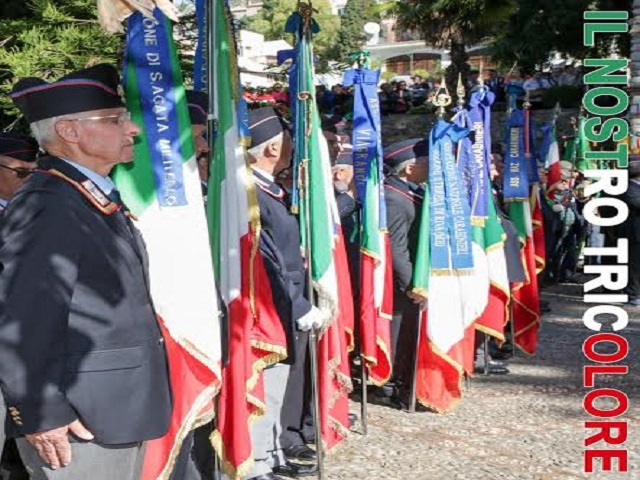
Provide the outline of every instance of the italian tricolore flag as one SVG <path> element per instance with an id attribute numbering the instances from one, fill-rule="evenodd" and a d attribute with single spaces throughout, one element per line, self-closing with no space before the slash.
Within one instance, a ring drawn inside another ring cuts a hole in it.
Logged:
<path id="1" fill-rule="evenodd" d="M 142 479 L 151 480 L 168 478 L 184 437 L 196 426 L 213 418 L 213 399 L 221 385 L 219 315 L 206 219 L 197 169 L 189 115 L 170 22 L 156 9 L 153 20 L 134 13 L 129 19 L 125 65 L 125 88 L 128 108 L 141 131 L 135 146 L 135 162 L 119 166 L 114 172 L 113 177 L 124 201 L 137 218 L 135 222 L 145 241 L 149 258 L 150 290 L 167 349 L 173 398 L 173 411 L 169 432 L 163 437 L 147 443 Z"/>

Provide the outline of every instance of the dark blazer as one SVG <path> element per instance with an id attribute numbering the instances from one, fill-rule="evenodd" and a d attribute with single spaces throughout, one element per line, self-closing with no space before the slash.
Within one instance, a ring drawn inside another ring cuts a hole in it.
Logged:
<path id="1" fill-rule="evenodd" d="M 410 182 L 406 182 L 393 175 L 385 178 L 385 195 L 387 214 L 387 222 L 392 253 L 392 259 L 394 286 L 395 293 L 405 293 L 412 286 L 413 266 L 417 249 L 422 204 L 425 192 L 423 188 Z"/>
<path id="2" fill-rule="evenodd" d="M 351 282 L 354 298 L 358 296 L 360 291 L 360 205 L 352 196 L 345 192 L 336 193 L 336 202 L 340 219 L 345 245 Z"/>
<path id="3" fill-rule="evenodd" d="M 97 187 L 76 169 L 60 159 L 48 157 L 39 164 L 44 171 L 32 175 L 4 212 L 0 233 L 0 381 L 9 413 L 7 422 L 11 435 L 21 435 L 60 427 L 78 419 L 93 433 L 97 442 L 110 445 L 138 442 L 162 436 L 168 428 L 172 405 L 165 348 L 149 293 L 146 250 L 139 233 L 116 204 L 107 200 Z M 65 177 L 54 176 L 56 171 Z"/>
<path id="4" fill-rule="evenodd" d="M 297 328 L 295 321 L 310 311 L 311 305 L 306 297 L 306 271 L 301 253 L 300 232 L 297 220 L 290 212 L 286 192 L 277 184 L 266 178 L 258 172 L 254 171 L 254 176 L 260 212 L 261 229 L 260 234 L 260 248 L 270 282 L 275 306 L 282 322 L 287 336 L 288 358 L 282 363 L 293 364 L 296 360 L 294 338 Z"/>

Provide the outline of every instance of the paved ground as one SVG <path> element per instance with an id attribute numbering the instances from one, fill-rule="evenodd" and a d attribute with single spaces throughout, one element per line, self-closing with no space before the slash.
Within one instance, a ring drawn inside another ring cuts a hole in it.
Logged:
<path id="1" fill-rule="evenodd" d="M 590 420 L 582 409 L 582 399 L 587 390 L 582 388 L 582 367 L 586 362 L 582 355 L 581 344 L 590 332 L 582 325 L 581 317 L 586 308 L 581 301 L 581 286 L 565 285 L 545 290 L 544 298 L 551 302 L 553 312 L 545 316 L 540 334 L 539 352 L 535 358 L 526 358 L 521 354 L 511 363 L 511 375 L 480 377 L 472 380 L 460 406 L 452 414 L 442 415 L 421 412 L 413 414 L 375 405 L 369 405 L 369 434 L 365 437 L 354 431 L 346 444 L 326 461 L 327 480 L 401 480 L 487 480 L 502 479 L 525 480 L 551 480 L 640 478 L 640 438 L 638 434 L 640 377 L 638 353 L 640 349 L 640 309 L 630 309 L 631 318 L 636 320 L 622 332 L 630 342 L 632 353 L 628 359 L 631 374 L 622 380 L 618 376 L 599 383 L 615 386 L 629 394 L 632 406 L 624 417 L 630 422 L 630 435 L 626 446 L 631 452 L 630 459 L 631 473 L 582 475 L 584 430 L 583 422 Z M 354 403 L 351 411 L 359 411 L 359 404 Z"/>

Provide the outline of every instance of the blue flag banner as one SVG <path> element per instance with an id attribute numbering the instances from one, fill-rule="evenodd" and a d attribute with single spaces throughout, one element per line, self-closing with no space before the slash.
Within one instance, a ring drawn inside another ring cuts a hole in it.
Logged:
<path id="1" fill-rule="evenodd" d="M 124 73 L 129 76 L 129 68 L 135 71 L 145 134 L 147 140 L 158 202 L 163 207 L 179 207 L 187 204 L 184 187 L 180 133 L 176 108 L 178 96 L 184 96 L 184 88 L 178 67 L 172 64 L 171 44 L 173 43 L 170 22 L 157 7 L 152 18 L 148 18 L 139 13 L 135 13 L 129 17 L 127 32 Z"/>
<path id="2" fill-rule="evenodd" d="M 354 95 L 353 143 L 354 178 L 359 199 L 365 199 L 367 182 L 370 177 L 370 169 L 379 166 L 381 171 L 381 162 L 375 161 L 382 158 L 381 141 L 380 108 L 377 90 L 380 74 L 378 70 L 374 71 L 366 69 L 351 70 L 345 72 L 343 82 L 344 87 L 355 86 Z"/>
<path id="3" fill-rule="evenodd" d="M 529 197 L 529 176 L 530 162 L 527 161 L 524 142 L 525 135 L 524 128 L 525 124 L 524 113 L 522 110 L 513 110 L 507 120 L 507 133 L 506 140 L 507 150 L 504 164 L 503 181 L 504 179 L 503 191 L 504 201 L 526 201 Z"/>
<path id="4" fill-rule="evenodd" d="M 439 119 L 430 134 L 429 176 L 430 196 L 430 221 L 431 269 L 438 275 L 452 275 L 464 273 L 460 271 L 474 268 L 471 239 L 470 208 L 462 184 L 462 180 L 456 164 L 453 150 L 454 144 L 470 134 L 470 130 Z"/>
<path id="5" fill-rule="evenodd" d="M 457 164 L 461 177 L 463 190 L 467 195 L 468 202 L 471 209 L 471 224 L 474 225 L 480 220 L 474 213 L 474 208 L 477 203 L 477 199 L 479 195 L 479 184 L 480 174 L 478 170 L 478 166 L 475 159 L 473 143 L 469 135 L 461 138 L 457 145 Z M 471 129 L 471 122 L 467 110 L 463 108 L 454 117 L 453 121 L 458 127 Z"/>
<path id="6" fill-rule="evenodd" d="M 540 150 L 540 159 L 544 161 L 545 170 L 549 168 L 547 161 L 549 152 L 555 132 L 554 123 L 552 122 L 548 122 L 543 124 L 540 128 L 543 135 L 542 140 L 542 144 Z"/>
<path id="7" fill-rule="evenodd" d="M 471 95 L 468 106 L 468 113 L 470 121 L 470 127 L 474 133 L 473 146 L 474 160 L 478 174 L 476 190 L 477 194 L 472 205 L 472 221 L 481 224 L 485 223 L 482 219 L 488 218 L 489 213 L 489 200 L 488 196 L 489 188 L 489 175 L 491 160 L 491 107 L 495 100 L 495 94 L 485 86 Z"/>
<path id="8" fill-rule="evenodd" d="M 196 49 L 194 57 L 194 90 L 200 91 L 207 90 L 207 86 L 206 37 L 206 15 L 205 0 L 195 0 L 197 27 L 197 40 Z"/>

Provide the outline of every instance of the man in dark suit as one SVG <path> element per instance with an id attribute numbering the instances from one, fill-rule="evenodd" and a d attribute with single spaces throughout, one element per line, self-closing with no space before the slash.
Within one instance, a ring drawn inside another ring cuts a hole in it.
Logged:
<path id="1" fill-rule="evenodd" d="M 0 231 L 0 381 L 10 417 L 7 423 L 33 479 L 138 479 L 145 441 L 163 436 L 168 429 L 172 405 L 165 346 L 150 296 L 145 246 L 108 176 L 115 164 L 133 161 L 133 142 L 139 130 L 130 120 L 117 91 L 119 80 L 115 67 L 102 64 L 69 75 L 52 84 L 32 77 L 17 82 L 11 97 L 27 119 L 41 148 L 49 154 L 7 206 Z"/>
<path id="2" fill-rule="evenodd" d="M 266 414 L 254 424 L 251 432 L 255 464 L 245 477 L 254 480 L 278 480 L 277 472 L 293 477 L 313 475 L 316 467 L 289 462 L 283 451 L 285 437 L 291 437 L 289 446 L 299 441 L 304 445 L 301 432 L 304 409 L 305 364 L 309 329 L 321 327 L 328 319 L 306 298 L 306 279 L 304 263 L 301 254 L 299 227 L 296 218 L 291 214 L 288 197 L 284 189 L 275 182 L 275 175 L 289 166 L 291 161 L 292 141 L 286 124 L 272 107 L 268 107 L 250 111 L 251 146 L 248 151 L 257 192 L 261 226 L 260 235 L 260 248 L 270 282 L 275 306 L 287 337 L 287 360 L 264 370 Z"/>
<path id="3" fill-rule="evenodd" d="M 387 222 L 391 244 L 394 288 L 393 311 L 391 327 L 391 346 L 393 361 L 394 381 L 400 393 L 404 394 L 411 383 L 417 336 L 417 318 L 420 304 L 426 301 L 426 298 L 412 291 L 413 264 L 416 256 L 422 204 L 425 192 L 421 184 L 426 181 L 428 170 L 428 143 L 423 139 L 409 139 L 390 145 L 384 149 L 384 163 L 388 173 L 385 182 L 385 195 L 387 211 Z"/>
<path id="4" fill-rule="evenodd" d="M 4 211 L 8 203 L 28 177 L 35 167 L 36 155 L 38 151 L 37 143 L 27 136 L 17 132 L 0 132 L 0 212 Z M 22 463 L 14 439 L 5 440 L 4 427 L 0 431 L 0 451 L 2 451 L 2 459 L 0 469 L 0 478 L 14 480 L 28 479 L 29 476 Z M 4 425 L 6 410 L 2 396 L 0 394 L 0 425 Z"/>

